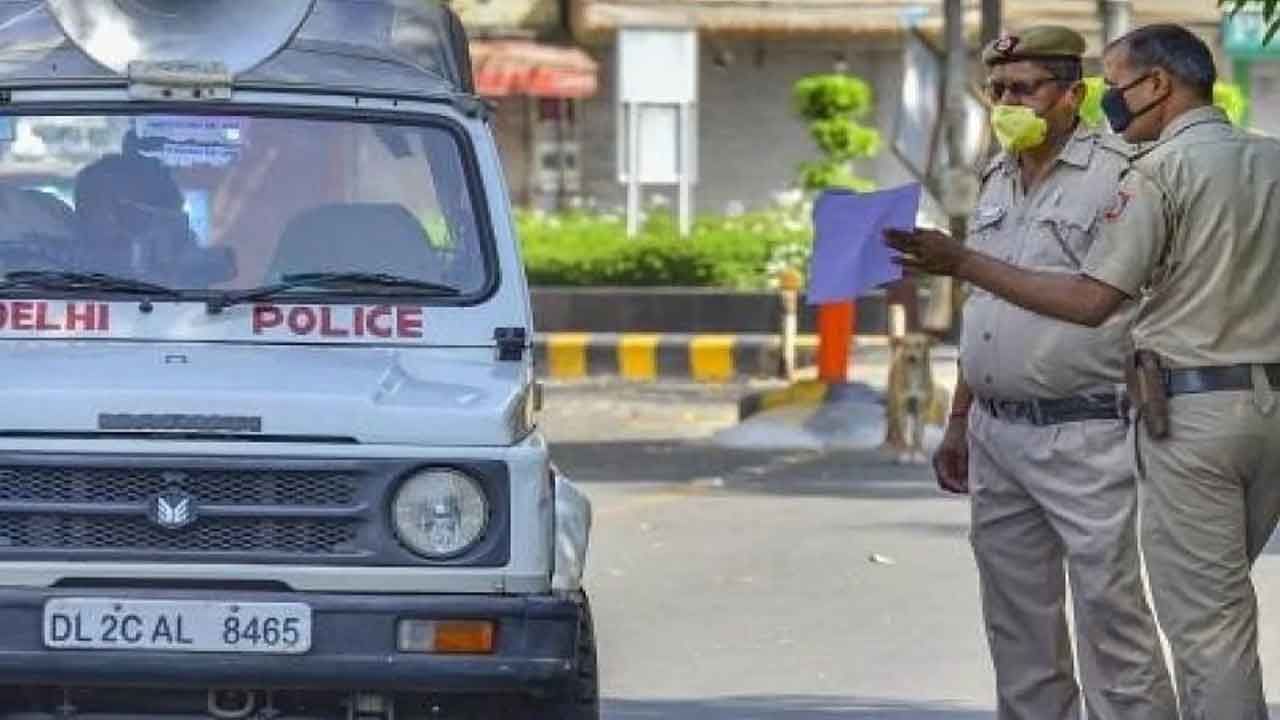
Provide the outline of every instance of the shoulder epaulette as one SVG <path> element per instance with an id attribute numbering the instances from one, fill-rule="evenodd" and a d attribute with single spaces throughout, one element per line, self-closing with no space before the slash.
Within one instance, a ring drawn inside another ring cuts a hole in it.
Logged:
<path id="1" fill-rule="evenodd" d="M 1002 153 L 995 156 L 984 168 L 980 174 L 980 182 L 984 184 L 994 172 L 1001 168 L 1005 164 L 1006 156 Z"/>

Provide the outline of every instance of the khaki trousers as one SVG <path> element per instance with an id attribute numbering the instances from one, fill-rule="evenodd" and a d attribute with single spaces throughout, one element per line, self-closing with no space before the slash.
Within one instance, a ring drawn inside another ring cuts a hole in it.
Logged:
<path id="1" fill-rule="evenodd" d="M 1171 436 L 1163 441 L 1152 441 L 1140 424 L 1134 428 L 1142 503 L 1141 536 L 1158 617 L 1172 648 L 1184 720 L 1259 720 L 1268 718 L 1257 648 L 1257 603 L 1249 572 L 1280 518 L 1280 414 L 1270 403 L 1272 395 L 1269 389 L 1257 394 L 1249 391 L 1209 393 L 1171 398 Z"/>
<path id="2" fill-rule="evenodd" d="M 1137 492 L 1125 422 L 1117 420 L 1099 420 L 1040 427 L 997 419 L 975 406 L 970 419 L 970 481 L 972 497 L 972 543 L 979 571 L 984 619 L 995 668 L 999 720 L 1079 720 L 1081 686 L 1088 717 L 1093 720 L 1173 720 L 1177 717 L 1174 697 L 1155 626 L 1141 580 L 1136 527 Z M 1075 678 L 1065 605 L 1067 577 L 1070 581 L 1081 682 Z"/>

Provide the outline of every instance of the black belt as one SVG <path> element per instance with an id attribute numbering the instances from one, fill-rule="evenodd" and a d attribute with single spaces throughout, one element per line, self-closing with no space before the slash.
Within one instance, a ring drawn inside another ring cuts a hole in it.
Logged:
<path id="1" fill-rule="evenodd" d="M 1130 405 L 1127 397 L 1121 392 L 1107 394 L 1087 395 L 1058 399 L 1037 399 L 1021 401 L 978 398 L 978 402 L 989 414 L 998 419 L 1028 423 L 1033 425 L 1044 426 L 1090 420 L 1113 419 L 1128 419 Z"/>
<path id="2" fill-rule="evenodd" d="M 1244 365 L 1206 367 L 1186 369 L 1169 369 L 1164 371 L 1166 388 L 1170 396 L 1222 391 L 1253 390 L 1252 365 Z M 1274 388 L 1280 387 L 1280 364 L 1265 364 L 1263 368 L 1270 384 Z"/>

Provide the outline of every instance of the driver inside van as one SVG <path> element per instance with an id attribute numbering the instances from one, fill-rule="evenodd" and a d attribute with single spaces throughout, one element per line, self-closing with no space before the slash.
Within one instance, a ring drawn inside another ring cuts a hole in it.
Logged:
<path id="1" fill-rule="evenodd" d="M 195 247 L 181 192 L 165 166 L 157 160 L 136 154 L 122 155 L 115 154 L 105 156 L 84 168 L 77 177 L 74 193 L 83 269 L 165 284 L 178 282 L 183 258 Z"/>

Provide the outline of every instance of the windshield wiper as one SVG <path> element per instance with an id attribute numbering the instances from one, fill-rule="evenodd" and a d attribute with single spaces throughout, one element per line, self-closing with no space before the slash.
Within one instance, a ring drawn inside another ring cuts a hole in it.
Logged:
<path id="1" fill-rule="evenodd" d="M 184 293 L 178 290 L 154 283 L 95 272 L 55 271 L 12 271 L 4 274 L 0 280 L 0 289 L 28 288 L 61 291 L 91 290 L 177 299 L 184 297 Z"/>
<path id="2" fill-rule="evenodd" d="M 422 295 L 438 297 L 453 297 L 461 294 L 461 289 L 448 285 L 386 273 L 342 272 L 316 272 L 283 275 L 280 282 L 256 288 L 226 293 L 208 301 L 209 312 L 216 313 L 234 305 L 264 300 L 299 289 L 311 288 L 348 291 L 355 294 L 378 295 Z"/>

